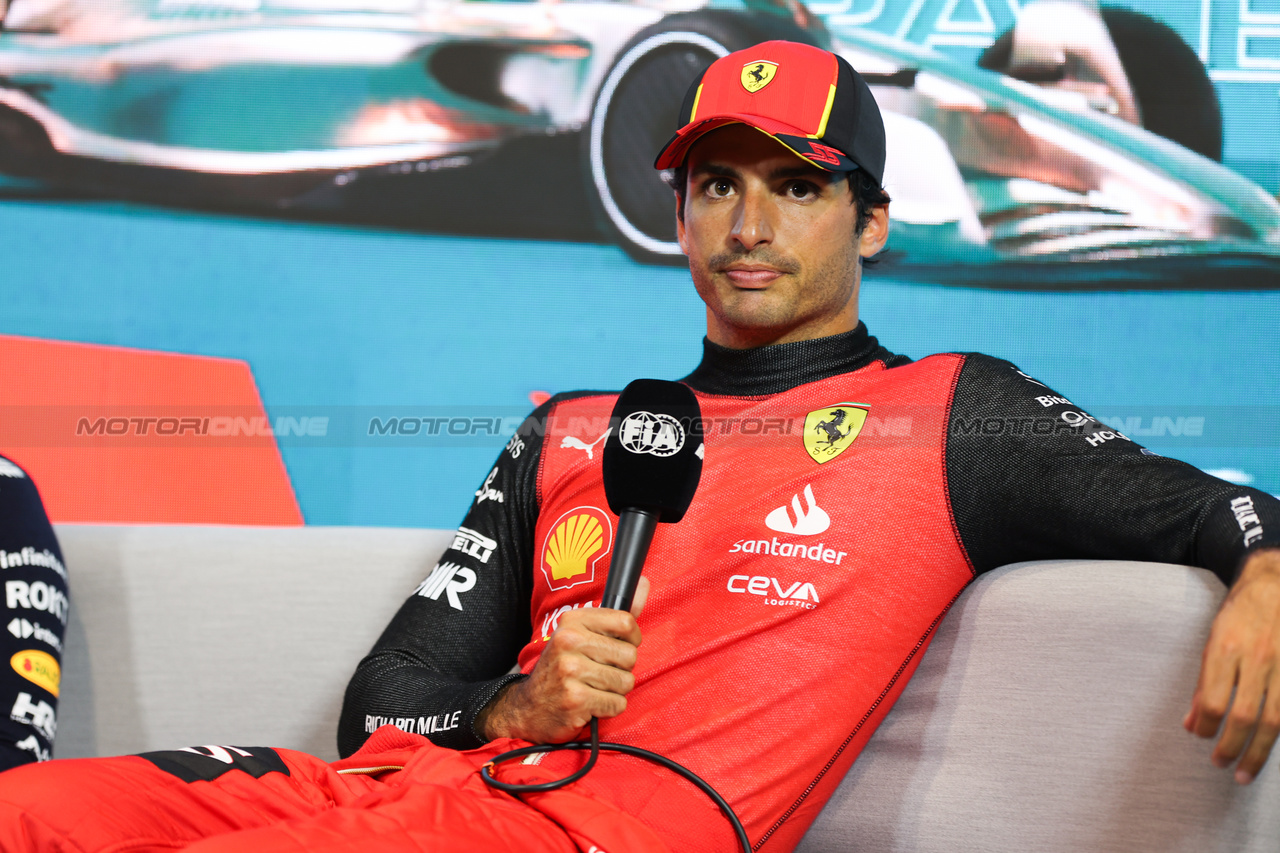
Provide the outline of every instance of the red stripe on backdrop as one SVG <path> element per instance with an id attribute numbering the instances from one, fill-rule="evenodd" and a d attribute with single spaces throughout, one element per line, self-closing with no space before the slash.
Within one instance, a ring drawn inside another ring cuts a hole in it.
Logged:
<path id="1" fill-rule="evenodd" d="M 36 482 L 53 522 L 299 525 L 304 521 L 248 364 L 244 361 L 0 335 L 0 452 L 25 468 Z"/>

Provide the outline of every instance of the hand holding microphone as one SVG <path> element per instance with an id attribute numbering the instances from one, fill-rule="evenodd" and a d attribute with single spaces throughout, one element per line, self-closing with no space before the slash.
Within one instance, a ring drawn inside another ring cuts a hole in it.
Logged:
<path id="1" fill-rule="evenodd" d="M 486 738 L 515 737 L 535 743 L 563 743 L 575 739 L 594 717 L 604 719 L 620 715 L 627 706 L 626 696 L 634 686 L 633 670 L 642 636 L 637 621 L 647 596 L 648 582 L 642 579 L 629 613 L 587 607 L 562 613 L 558 626 L 549 639 L 529 679 L 511 685 L 477 720 L 477 728 Z"/>
<path id="2" fill-rule="evenodd" d="M 616 716 L 626 708 L 625 696 L 634 686 L 633 668 L 640 637 L 636 618 L 649 590 L 641 574 L 657 524 L 681 521 L 690 504 L 700 480 L 703 454 L 701 410 L 691 389 L 677 383 L 638 379 L 627 386 L 616 403 L 603 457 L 604 486 L 610 509 L 619 516 L 619 526 L 601 608 L 576 610 L 568 624 L 586 629 L 598 619 L 613 620 L 626 629 L 601 635 L 603 647 L 590 638 L 557 644 L 555 639 L 566 630 L 566 613 L 548 646 L 557 645 L 556 653 L 545 650 L 529 679 L 513 687 L 508 695 L 527 686 L 529 690 L 543 689 L 542 701 L 555 694 L 535 685 L 560 684 L 565 698 L 596 679 L 615 685 L 584 692 L 585 702 L 551 702 L 542 709 L 565 721 L 551 738 L 524 731 L 515 735 L 538 744 L 503 752 L 483 767 L 481 774 L 486 784 L 515 795 L 555 790 L 574 783 L 592 770 L 601 752 L 622 753 L 661 765 L 702 790 L 717 806 L 731 824 L 741 853 L 751 853 L 752 844 L 728 801 L 687 767 L 638 745 L 600 741 L 597 718 Z M 492 776 L 498 765 L 532 754 L 562 750 L 589 750 L 588 758 L 578 770 L 562 778 L 540 783 L 510 784 Z M 589 651 L 583 656 L 590 664 L 579 672 L 574 653 L 561 652 L 559 647 L 607 648 L 629 649 L 611 663 Z M 589 742 L 568 742 L 582 727 L 572 728 L 585 715 L 590 731 Z M 588 703 L 604 695 L 612 706 L 604 712 L 588 710 Z M 560 674 L 543 680 L 547 670 Z"/>
<path id="3" fill-rule="evenodd" d="M 641 638 L 637 620 L 647 592 L 647 582 L 639 588 L 643 566 L 657 523 L 674 523 L 682 519 L 698 486 L 702 467 L 700 407 L 691 389 L 678 383 L 644 379 L 630 383 L 616 402 L 603 455 L 603 484 L 610 509 L 619 516 L 618 532 L 600 608 L 581 608 L 564 613 L 528 680 L 511 685 L 477 720 L 477 727 L 487 739 L 503 736 L 518 737 L 536 743 L 561 743 L 575 738 L 592 717 L 609 718 L 622 714 L 634 682 L 633 671 Z"/>

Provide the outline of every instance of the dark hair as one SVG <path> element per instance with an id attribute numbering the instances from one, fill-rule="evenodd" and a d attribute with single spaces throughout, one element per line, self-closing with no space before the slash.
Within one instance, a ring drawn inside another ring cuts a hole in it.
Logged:
<path id="1" fill-rule="evenodd" d="M 854 204 L 858 207 L 855 235 L 860 235 L 870 218 L 872 208 L 889 204 L 891 200 L 889 195 L 863 169 L 854 172 L 840 173 L 841 177 L 849 182 Z M 683 164 L 673 169 L 663 172 L 664 179 L 675 192 L 678 200 L 677 214 L 683 221 L 684 195 L 687 184 L 688 166 Z"/>

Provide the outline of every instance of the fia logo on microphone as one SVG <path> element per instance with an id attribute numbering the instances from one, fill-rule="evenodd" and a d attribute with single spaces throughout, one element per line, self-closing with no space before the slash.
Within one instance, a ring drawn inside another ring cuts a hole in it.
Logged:
<path id="1" fill-rule="evenodd" d="M 674 417 L 664 414 L 657 414 L 646 411 L 638 411 L 627 416 L 622 422 L 619 428 L 619 441 L 626 450 L 639 454 L 649 454 L 660 457 L 669 457 L 679 452 L 683 448 L 685 441 L 685 429 Z"/>

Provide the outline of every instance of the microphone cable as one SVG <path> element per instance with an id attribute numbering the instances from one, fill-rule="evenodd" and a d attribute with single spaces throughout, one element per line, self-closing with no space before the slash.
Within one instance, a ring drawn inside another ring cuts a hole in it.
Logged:
<path id="1" fill-rule="evenodd" d="M 752 853 L 751 844 L 741 822 L 728 803 L 710 784 L 682 765 L 657 753 L 629 745 L 609 742 L 599 742 L 598 719 L 593 717 L 590 722 L 590 741 L 534 745 L 504 752 L 494 757 L 481 768 L 481 775 L 484 782 L 492 787 L 514 795 L 550 791 L 564 787 L 584 777 L 595 765 L 601 750 L 625 754 L 646 760 L 671 770 L 697 787 L 713 801 L 731 824 L 743 853 Z M 579 770 L 561 779 L 543 783 L 521 784 L 504 783 L 493 777 L 490 772 L 498 764 L 531 754 L 559 752 L 565 750 L 590 750 L 589 758 Z"/>

